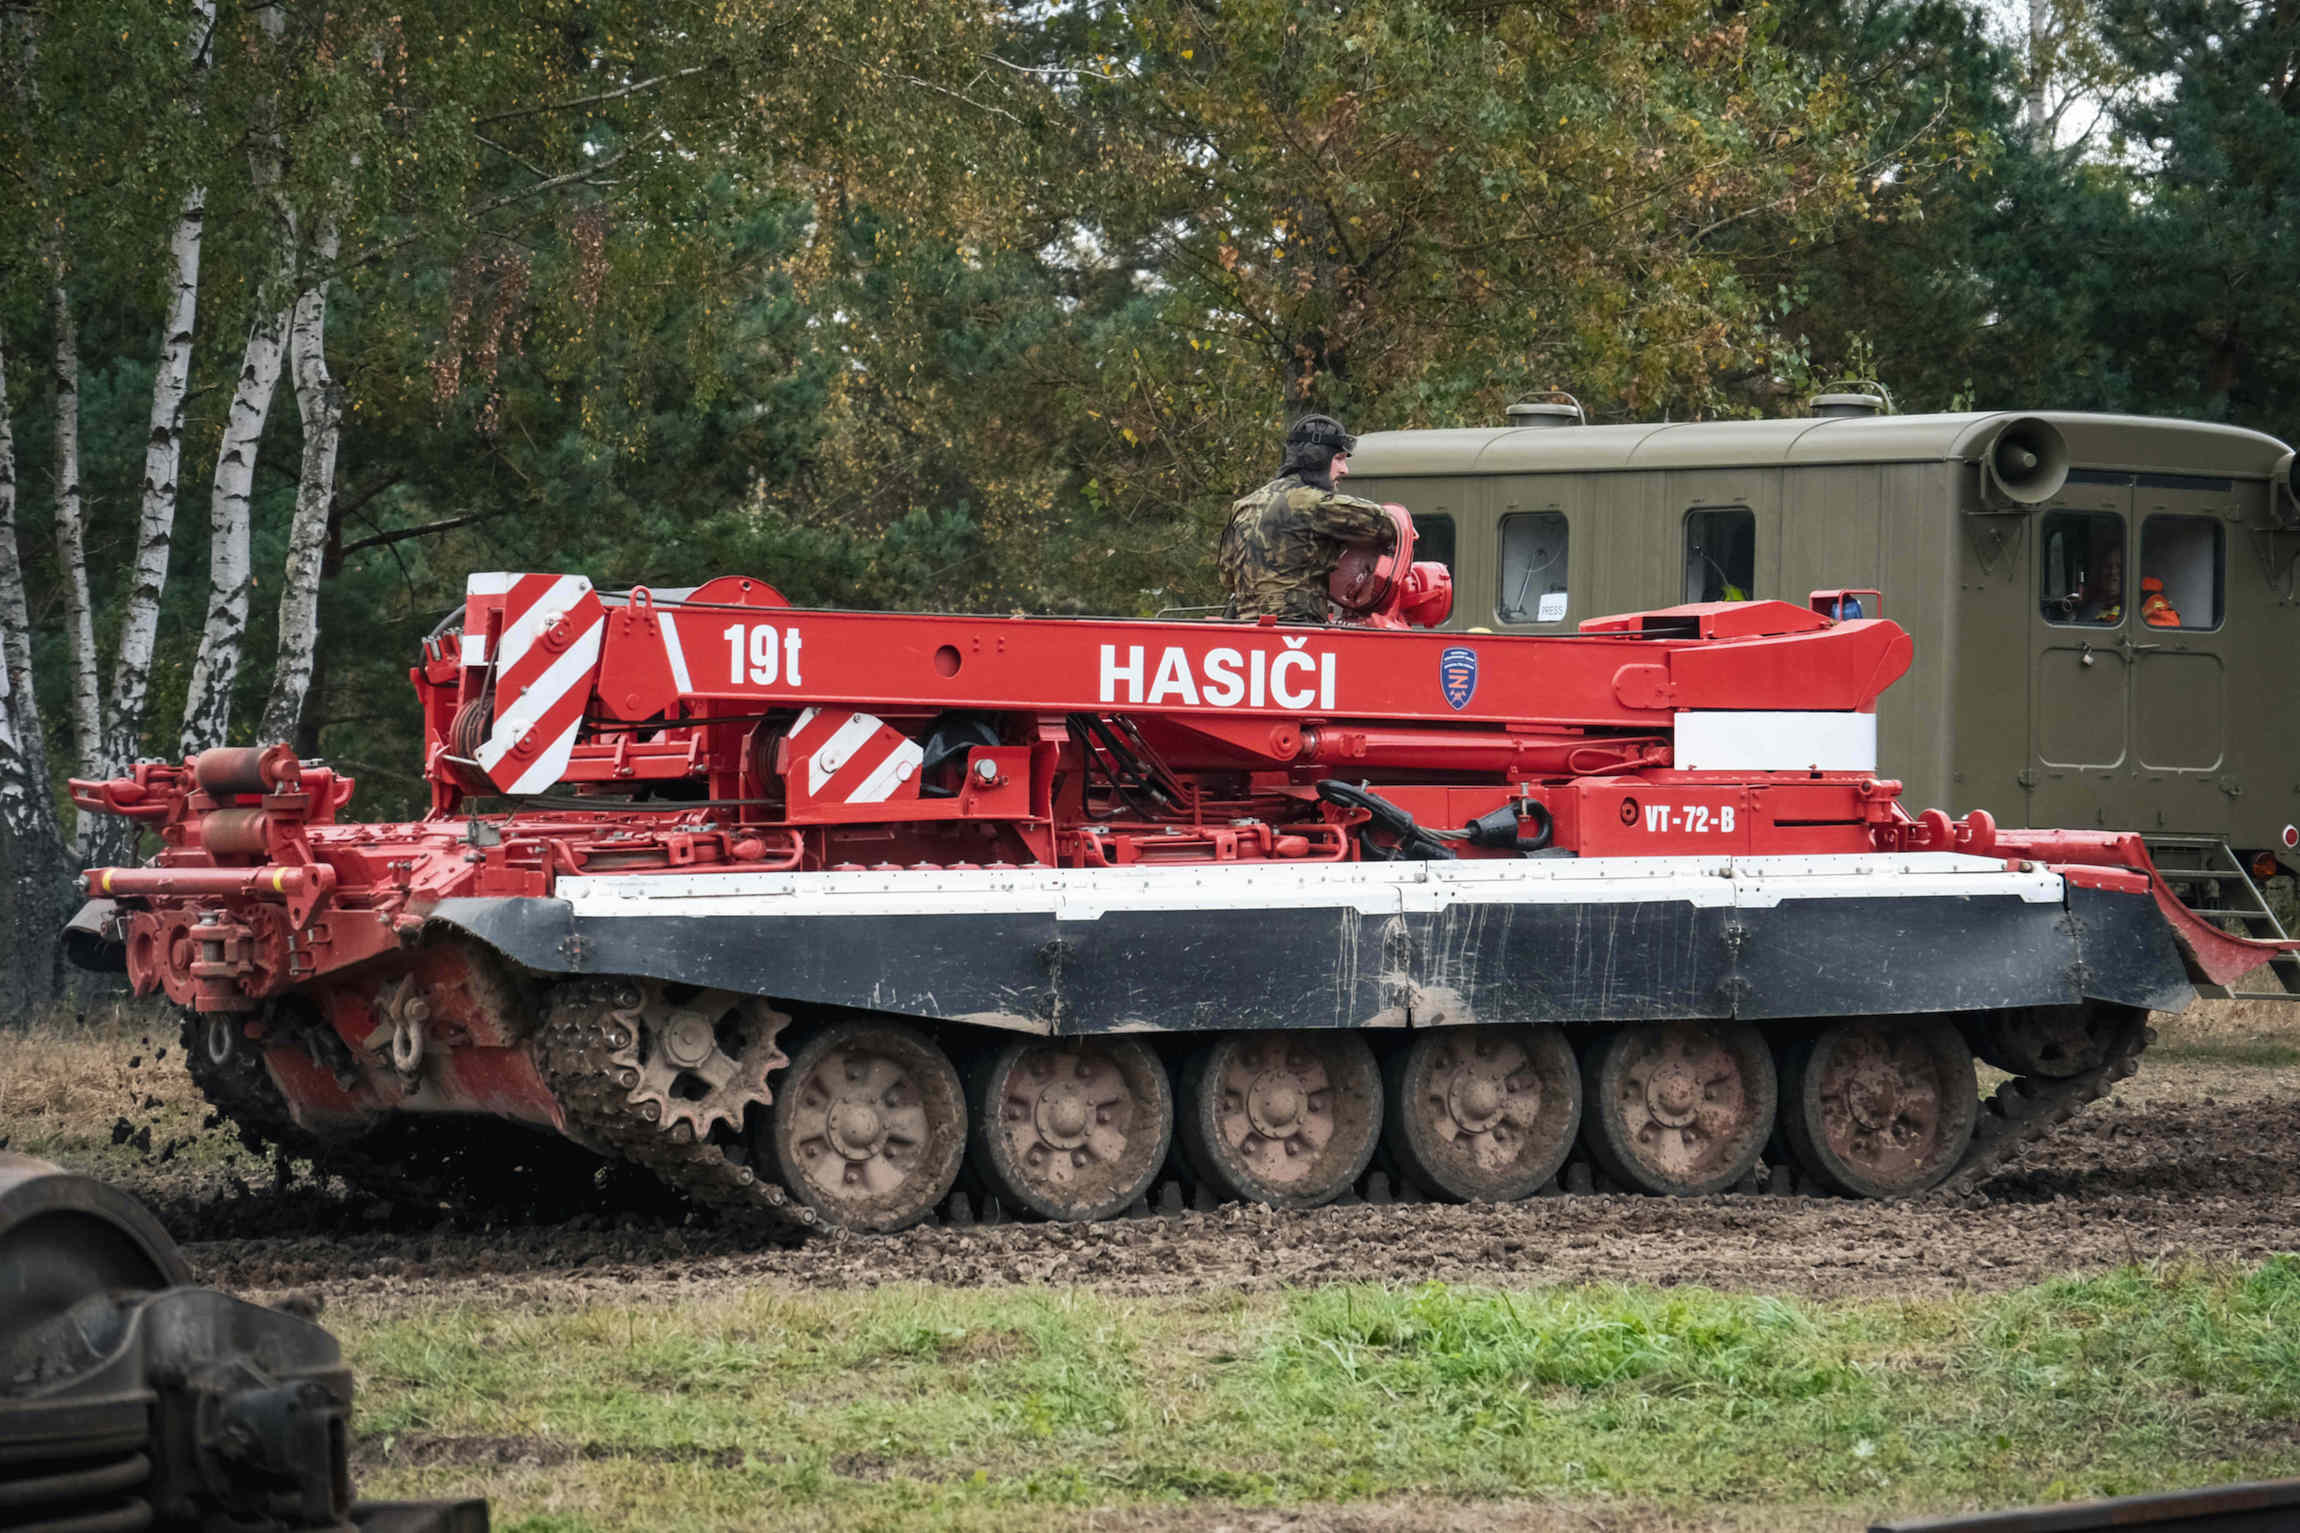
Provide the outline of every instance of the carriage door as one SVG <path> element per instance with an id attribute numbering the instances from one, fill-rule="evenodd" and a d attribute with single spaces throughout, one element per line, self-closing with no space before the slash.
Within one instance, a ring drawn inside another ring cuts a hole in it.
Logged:
<path id="1" fill-rule="evenodd" d="M 2106 816 L 2115 785 L 2131 760 L 2128 723 L 2131 658 L 2124 644 L 2131 589 L 2131 476 L 2078 471 L 2055 502 L 2036 516 L 2029 707 L 2032 758 L 2023 776 L 2029 825 L 2089 828 L 2114 823 Z"/>
<path id="2" fill-rule="evenodd" d="M 2126 823 L 2135 830 L 2181 834 L 2226 834 L 2232 822 L 2231 781 L 2226 756 L 2230 706 L 2226 622 L 2230 520 L 2235 513 L 2233 482 L 2200 476 L 2139 474 L 2134 481 L 2133 518 L 2136 554 L 2132 611 L 2125 632 L 2131 657 L 2133 802 Z"/>

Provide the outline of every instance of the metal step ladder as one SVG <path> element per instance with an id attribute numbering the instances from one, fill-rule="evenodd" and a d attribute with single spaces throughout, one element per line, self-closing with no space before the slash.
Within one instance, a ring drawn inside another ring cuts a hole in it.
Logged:
<path id="1" fill-rule="evenodd" d="M 2287 939 L 2289 935 L 2241 859 L 2223 839 L 2207 836 L 2146 836 L 2148 852 L 2172 890 L 2190 909 L 2234 934 L 2255 938 Z M 2300 957 L 2285 953 L 2265 966 L 2278 988 L 2237 990 L 2225 986 L 2199 983 L 2196 990 L 2202 997 L 2253 1000 L 2300 1000 Z"/>

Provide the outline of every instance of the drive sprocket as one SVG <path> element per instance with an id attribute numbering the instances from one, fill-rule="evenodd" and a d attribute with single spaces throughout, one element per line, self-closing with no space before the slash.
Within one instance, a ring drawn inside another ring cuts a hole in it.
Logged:
<path id="1" fill-rule="evenodd" d="M 754 1091 L 761 1106 L 772 1100 L 763 1077 L 786 1063 L 776 1040 L 785 1018 L 763 1002 L 713 991 L 691 996 L 646 979 L 579 980 L 552 989 L 535 1057 L 564 1114 L 564 1132 L 578 1143 L 645 1169 L 689 1199 L 730 1219 L 786 1237 L 815 1223 L 815 1211 L 795 1202 L 781 1185 L 756 1174 L 739 1133 L 722 1136 L 726 1144 L 694 1133 L 695 1102 L 717 1095 L 722 1100 Z M 675 1129 L 665 1129 L 663 1103 L 652 1092 L 640 1102 L 649 1021 L 680 1007 L 710 1008 L 723 1004 L 731 1011 L 748 1011 L 746 1031 L 728 1054 L 737 1067 L 723 1081 L 683 1098 Z"/>
<path id="2" fill-rule="evenodd" d="M 615 1009 L 615 1017 L 627 1024 L 621 1031 L 622 1044 L 609 1055 L 622 1080 L 636 1074 L 627 1088 L 632 1107 L 680 1142 L 702 1142 L 722 1123 L 740 1132 L 747 1109 L 773 1101 L 767 1077 L 790 1063 L 777 1041 L 791 1018 L 762 999 L 718 990 L 685 991 L 657 980 L 634 981 L 638 999 Z"/>

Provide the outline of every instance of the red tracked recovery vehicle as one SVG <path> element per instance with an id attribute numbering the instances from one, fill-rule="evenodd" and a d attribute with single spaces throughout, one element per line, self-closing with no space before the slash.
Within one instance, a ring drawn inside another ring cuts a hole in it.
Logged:
<path id="1" fill-rule="evenodd" d="M 2132 1070 L 2146 1016 L 2284 951 L 2224 934 L 2175 900 L 2134 835 L 1997 830 L 1985 815 L 1909 814 L 1874 760 L 1876 698 L 1910 663 L 1909 637 L 1881 617 L 1836 620 L 1843 598 L 1694 606 L 1595 620 L 1570 637 L 1423 634 L 1450 601 L 1442 568 L 1411 565 L 1409 520 L 1401 558 L 1352 562 L 1337 580 L 1362 620 L 1330 628 L 795 610 L 763 582 L 725 577 L 686 593 L 599 593 L 578 575 L 483 574 L 412 673 L 426 723 L 431 812 L 411 824 L 338 823 L 351 783 L 278 747 L 219 751 L 73 789 L 79 804 L 144 820 L 165 844 L 152 865 L 86 875 L 134 983 L 186 1008 L 194 1072 L 244 1127 L 318 1154 L 436 1114 L 511 1120 L 650 1169 L 699 1202 L 790 1224 L 899 1229 L 960 1193 L 1053 1219 L 1103 1219 L 1135 1205 L 1167 1174 L 1222 1197 L 1308 1207 L 1346 1193 L 1373 1163 L 1431 1196 L 1506 1201 L 1562 1181 L 1689 1195 L 1756 1186 L 1775 1142 L 1801 1184 L 1879 1196 L 1968 1183 Z M 1980 1101 L 1975 1055 L 2015 1075 Z"/>

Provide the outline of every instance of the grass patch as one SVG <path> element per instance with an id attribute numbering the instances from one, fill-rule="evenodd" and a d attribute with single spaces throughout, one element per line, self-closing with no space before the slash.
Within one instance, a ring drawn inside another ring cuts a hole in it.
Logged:
<path id="1" fill-rule="evenodd" d="M 2129 1492 L 2300 1471 L 2300 1261 L 2242 1270 L 2120 1273 L 1979 1298 L 1825 1303 L 1611 1286 L 1513 1291 L 1352 1286 L 1247 1298 L 1119 1300 L 1076 1291 L 756 1293 L 692 1304 L 525 1311 L 383 1303 L 350 1306 L 329 1317 L 360 1371 L 367 1494 L 490 1493 L 504 1527 L 1021 1526 L 1215 1499 L 1255 1506 L 1419 1497 L 1547 1500 L 1807 1520 L 1816 1508 L 1845 1520 Z"/>
<path id="2" fill-rule="evenodd" d="M 0 1139 L 8 1149 L 60 1162 L 70 1169 L 117 1181 L 136 1192 L 143 1175 L 164 1159 L 184 1167 L 235 1164 L 242 1158 L 230 1131 L 206 1129 L 209 1108 L 181 1059 L 176 1015 L 156 1005 L 115 1002 L 84 1018 L 62 1014 L 0 1025 Z"/>
<path id="3" fill-rule="evenodd" d="M 2151 1050 L 2151 1056 L 2166 1062 L 2187 1062 L 2263 1068 L 2286 1068 L 2300 1063 L 2300 1046 L 2267 1039 L 2182 1041 L 2162 1044 Z"/>

